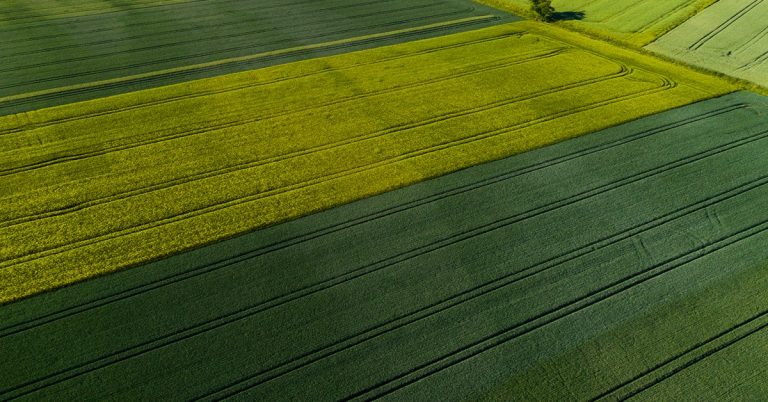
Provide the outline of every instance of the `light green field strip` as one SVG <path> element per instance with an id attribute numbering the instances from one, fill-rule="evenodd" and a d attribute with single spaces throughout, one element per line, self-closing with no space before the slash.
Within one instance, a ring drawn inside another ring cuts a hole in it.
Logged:
<path id="1" fill-rule="evenodd" d="M 646 45 L 715 2 L 716 0 L 560 0 L 555 0 L 551 3 L 559 14 L 560 23 L 572 28 L 601 36 L 617 39 L 639 46 Z M 522 14 L 530 13 L 530 2 L 526 0 L 480 0 L 480 2 Z"/>
<path id="2" fill-rule="evenodd" d="M 181 3 L 194 3 L 207 2 L 212 0 L 133 0 L 116 2 L 107 0 L 37 0 L 33 1 L 25 0 L 11 0 L 0 5 L 0 26 L 6 26 L 27 24 L 48 21 L 54 19 L 71 18 L 141 9 L 147 9 Z"/>
<path id="3" fill-rule="evenodd" d="M 730 87 L 716 79 L 538 23 L 511 24 L 438 38 L 270 68 L 0 118 L 0 280 L 0 301 L 7 301 L 198 246 L 473 165 L 529 150 L 642 116 L 731 91 Z"/>
<path id="4" fill-rule="evenodd" d="M 732 0 L 719 2 L 648 46 L 648 49 L 683 61 L 756 83 L 764 87 L 768 87 L 768 16 L 768 1 L 760 0 Z"/>

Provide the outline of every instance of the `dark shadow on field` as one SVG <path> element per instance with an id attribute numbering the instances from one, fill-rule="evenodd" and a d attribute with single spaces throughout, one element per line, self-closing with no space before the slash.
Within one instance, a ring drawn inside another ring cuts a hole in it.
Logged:
<path id="1" fill-rule="evenodd" d="M 551 19 L 553 21 L 560 21 L 579 20 L 583 20 L 586 14 L 582 11 L 568 11 L 566 12 L 553 12 Z"/>

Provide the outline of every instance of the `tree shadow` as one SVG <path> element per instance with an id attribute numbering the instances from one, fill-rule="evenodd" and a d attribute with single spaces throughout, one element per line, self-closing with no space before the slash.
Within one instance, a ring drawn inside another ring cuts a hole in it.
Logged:
<path id="1" fill-rule="evenodd" d="M 568 11 L 566 12 L 554 12 L 551 17 L 551 21 L 562 21 L 579 20 L 583 20 L 586 14 L 582 11 Z"/>

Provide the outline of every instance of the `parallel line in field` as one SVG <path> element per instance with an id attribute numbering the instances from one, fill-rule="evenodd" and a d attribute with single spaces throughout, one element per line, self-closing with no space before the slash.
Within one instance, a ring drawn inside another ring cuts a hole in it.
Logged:
<path id="1" fill-rule="evenodd" d="M 156 81 L 185 77 L 240 66 L 251 66 L 255 63 L 272 61 L 284 58 L 313 54 L 318 51 L 328 51 L 341 50 L 376 43 L 383 41 L 403 38 L 478 24 L 483 24 L 501 19 L 492 15 L 484 15 L 408 28 L 351 38 L 265 52 L 252 55 L 241 56 L 192 65 L 167 69 L 104 80 L 37 91 L 15 95 L 0 97 L 0 109 L 17 106 L 39 101 L 109 89 L 117 88 L 128 85 L 149 84 Z"/>
<path id="2" fill-rule="evenodd" d="M 368 400 L 386 396 L 476 356 L 583 310 L 619 295 L 626 291 L 676 269 L 754 236 L 764 234 L 768 229 L 768 221 L 761 221 L 735 233 L 700 246 L 695 249 L 609 284 L 583 297 L 557 307 L 510 327 L 411 369 L 394 377 L 358 391 L 342 400 Z"/>
<path id="3" fill-rule="evenodd" d="M 349 137 L 333 142 L 266 158 L 213 169 L 175 178 L 136 189 L 132 189 L 102 197 L 70 205 L 66 207 L 0 221 L 0 228 L 5 228 L 37 220 L 59 216 L 104 204 L 122 200 L 131 197 L 178 186 L 200 180 L 224 175 L 276 163 L 342 147 L 365 141 L 427 126 L 507 106 L 559 92 L 590 85 L 629 75 L 628 69 L 612 75 L 592 79 L 498 101 L 463 110 L 445 113 L 420 121 L 401 124 L 361 135 Z M 541 55 L 524 60 L 519 60 L 489 67 L 487 71 L 554 56 L 560 53 L 556 51 L 542 57 Z M 199 132 L 187 132 L 173 138 L 184 138 L 192 135 L 203 134 L 213 131 L 209 127 Z M 57 164 L 85 159 L 96 155 L 88 154 L 81 157 L 74 157 L 63 160 L 57 160 Z M 134 144 L 120 148 L 125 149 L 155 144 L 161 141 L 153 140 L 146 143 Z M 467 73 L 467 75 L 473 75 L 482 71 L 478 69 Z M 24 169 L 24 171 L 41 168 L 45 166 L 36 166 L 32 169 Z M 12 173 L 0 173 L 1 177 Z M 241 126 L 240 121 L 233 126 Z M 105 154 L 109 152 L 101 152 L 97 155 Z M 162 141 L 173 139 L 168 137 Z M 14 174 L 21 173 L 14 170 Z"/>
<path id="4" fill-rule="evenodd" d="M 35 46 L 33 50 L 6 53 L 4 57 L 12 57 L 27 56 L 61 50 L 70 49 L 78 49 L 95 45 L 102 45 L 155 37 L 171 33 L 190 32 L 198 32 L 204 28 L 221 27 L 222 21 L 216 21 L 215 23 L 199 25 L 184 24 L 182 28 L 176 28 L 172 30 L 149 32 L 140 35 L 128 36 L 122 36 L 116 39 L 102 39 L 90 42 L 79 42 L 75 44 L 61 45 L 45 48 Z M 438 0 L 428 3 L 400 8 L 381 10 L 374 12 L 367 10 L 362 14 L 343 16 L 322 20 L 315 20 L 307 24 L 302 24 L 302 28 L 306 28 L 319 25 L 325 27 L 328 23 L 348 20 L 350 18 L 360 18 L 394 13 L 402 11 L 409 11 L 443 5 L 443 1 Z M 288 17 L 269 19 L 270 23 L 289 22 L 294 22 L 298 19 L 315 16 L 324 12 L 341 9 L 350 9 L 358 7 L 365 7 L 371 5 L 378 5 L 384 2 L 399 1 L 401 0 L 378 0 L 353 5 L 335 6 L 323 9 L 317 9 L 310 12 L 296 13 Z M 279 31 L 284 28 L 276 26 L 269 29 L 261 29 L 253 31 L 241 32 L 215 36 L 206 36 L 206 40 L 210 40 L 227 38 Z M 261 21 L 257 20 L 244 20 L 242 21 L 227 21 L 227 27 L 230 28 L 239 25 L 248 25 L 252 26 Z M 183 42 L 171 43 L 166 45 L 187 44 L 192 42 L 188 40 Z M 112 52 L 105 55 L 113 55 L 118 53 Z"/>
<path id="5" fill-rule="evenodd" d="M 217 318 L 172 333 L 82 364 L 18 386 L 7 392 L 12 392 L 49 380 L 55 381 L 43 386 L 49 386 L 128 359 L 235 322 L 299 299 L 429 253 L 553 211 L 648 178 L 768 137 L 768 131 L 720 145 L 720 146 L 583 192 L 575 195 L 468 230 L 450 236 L 368 265 L 286 295 L 280 296 Z M 742 194 L 768 183 L 768 175 L 719 194 L 709 199 L 682 207 L 666 215 L 588 244 L 519 271 L 513 272 L 424 308 L 384 323 L 349 338 L 358 338 L 424 312 L 429 314 L 396 326 L 401 327 L 490 292 L 520 281 L 648 230 L 680 218 L 688 214 Z M 260 375 L 299 360 L 298 358 L 256 374 Z M 343 348 L 348 348 L 396 328 L 392 328 Z M 347 340 L 319 349 L 322 351 Z M 437 311 L 431 311 L 447 303 L 451 305 L 442 307 Z M 39 387 L 26 392 L 35 392 Z"/>
<path id="6" fill-rule="evenodd" d="M 733 50 L 733 54 L 743 54 L 743 53 L 768 35 L 768 24 L 761 31 L 753 36 L 748 40 L 737 47 Z"/>
<path id="7" fill-rule="evenodd" d="M 361 94 L 342 97 L 323 102 L 288 110 L 278 110 L 274 113 L 252 118 L 223 119 L 208 122 L 201 128 L 174 127 L 142 134 L 150 139 L 124 143 L 110 147 L 104 147 L 97 150 L 58 156 L 42 161 L 9 168 L 0 168 L 0 177 L 26 172 L 62 163 L 82 160 L 138 147 L 160 143 L 181 138 L 185 138 L 231 128 L 240 127 L 276 118 L 283 117 L 331 106 L 337 106 L 346 103 L 373 97 L 390 94 L 412 89 L 421 89 L 430 85 L 449 81 L 526 63 L 533 62 L 557 56 L 567 51 L 566 49 L 552 49 L 547 51 L 518 55 L 523 57 L 496 60 L 486 63 L 465 67 L 464 71 L 412 83 L 369 92 Z M 400 125 L 383 129 L 388 131 L 405 125 Z M 418 123 L 408 123 L 409 126 Z M 424 88 L 427 92 L 431 88 Z"/>
<path id="8" fill-rule="evenodd" d="M 349 63 L 343 66 L 335 66 L 327 67 L 311 72 L 259 82 L 249 82 L 224 88 L 208 89 L 165 97 L 159 100 L 144 102 L 140 104 L 126 106 L 68 117 L 47 120 L 43 122 L 26 122 L 18 127 L 7 129 L 0 129 L 0 136 L 14 134 L 19 132 L 49 127 L 57 124 L 89 119 L 95 117 L 99 117 L 129 111 L 173 103 L 179 101 L 255 88 L 293 80 L 306 78 L 333 72 L 349 70 L 399 60 L 404 60 L 429 54 L 492 42 L 499 40 L 505 40 L 518 35 L 523 32 L 511 32 L 496 36 L 478 39 L 440 47 L 426 49 L 406 54 L 382 58 L 374 61 L 353 63 Z M 540 51 L 516 53 L 517 56 L 525 56 L 542 52 Z M 552 48 L 542 50 L 556 50 Z"/>
<path id="9" fill-rule="evenodd" d="M 765 51 L 750 61 L 738 67 L 737 71 L 741 72 L 758 67 L 765 63 L 768 59 L 768 51 Z M 768 25 L 758 36 L 752 38 L 757 40 L 753 44 L 765 38 L 768 34 Z"/>
<path id="10" fill-rule="evenodd" d="M 690 50 L 697 50 L 733 24 L 734 23 L 743 17 L 760 4 L 764 0 L 754 0 L 738 12 L 727 19 L 722 23 L 696 41 L 687 48 Z"/>
<path id="11" fill-rule="evenodd" d="M 668 12 L 663 15 L 661 15 L 657 18 L 648 22 L 640 27 L 635 33 L 640 33 L 648 29 L 659 21 L 669 17 L 674 14 L 677 13 L 690 6 L 692 2 L 691 1 L 687 1 L 680 4 Z"/>
<path id="12" fill-rule="evenodd" d="M 212 213 L 220 210 L 311 187 L 404 161 L 463 145 L 510 133 L 521 129 L 538 125 L 557 118 L 576 114 L 606 106 L 664 91 L 672 88 L 675 84 L 665 79 L 661 86 L 626 95 L 573 108 L 511 127 L 485 132 L 421 149 L 405 153 L 395 157 L 317 178 L 261 193 L 238 198 L 225 202 L 188 211 L 151 222 L 96 236 L 41 251 L 35 251 L 0 262 L 0 269 L 7 269 L 18 264 L 37 260 L 118 238 L 127 235 L 154 229 L 187 219 Z"/>
<path id="13" fill-rule="evenodd" d="M 380 324 L 364 331 L 344 338 L 334 343 L 311 351 L 256 373 L 248 375 L 197 398 L 226 399 L 246 390 L 270 381 L 378 337 L 402 327 L 420 321 L 469 301 L 576 260 L 604 248 L 610 247 L 639 234 L 652 230 L 701 210 L 768 184 L 768 175 L 758 179 L 721 193 L 709 199 L 682 207 L 665 215 L 587 244 L 518 271 L 509 273 L 417 310 L 408 314 Z"/>
<path id="14" fill-rule="evenodd" d="M 234 256 L 203 265 L 187 271 L 169 276 L 96 299 L 9 326 L 0 329 L 0 338 L 12 335 L 90 310 L 146 293 L 165 286 L 171 285 L 241 263 L 266 254 L 291 247 L 354 227 L 362 225 L 441 200 L 478 190 L 528 174 L 562 164 L 580 158 L 609 150 L 662 133 L 744 109 L 749 105 L 741 103 L 727 106 L 647 130 L 641 131 L 630 136 L 552 158 L 478 181 L 463 185 L 425 197 L 356 218 L 240 253 Z"/>
<path id="15" fill-rule="evenodd" d="M 59 75 L 54 75 L 37 79 L 17 82 L 0 86 L 0 89 L 8 89 L 72 78 L 77 78 L 111 72 L 131 70 L 138 68 L 173 62 L 179 62 L 216 55 L 253 49 L 259 47 L 295 42 L 293 38 L 284 38 L 275 41 L 259 43 L 251 43 L 229 47 L 218 47 L 214 50 L 192 54 L 164 58 L 104 68 Z M 201 42 L 210 41 L 232 37 L 244 36 L 248 33 L 226 34 L 204 40 L 197 39 L 142 47 L 129 50 L 117 51 L 93 55 L 75 57 L 67 59 L 56 60 L 24 66 L 17 66 L 5 68 L 0 68 L 0 72 L 18 72 L 35 68 L 48 67 L 75 62 L 83 62 L 96 60 L 106 57 L 114 57 L 144 51 L 157 51 L 169 47 L 195 44 L 199 46 Z M 468 7 L 463 9 L 431 15 L 415 17 L 368 25 L 367 29 L 390 27 L 431 19 L 471 14 L 476 7 Z M 359 31 L 359 27 L 334 30 L 313 36 L 301 35 L 306 40 L 316 40 L 327 37 Z M 343 24 L 338 27 L 349 26 Z"/>
<path id="16" fill-rule="evenodd" d="M 603 23 L 607 21 L 618 17 L 626 13 L 636 7 L 639 7 L 643 3 L 640 1 L 636 1 L 636 2 L 626 7 L 623 7 L 612 14 L 611 14 L 599 19 L 595 18 L 590 20 L 590 22 Z"/>
<path id="17" fill-rule="evenodd" d="M 702 341 L 698 342 L 682 351 L 647 369 L 635 376 L 590 399 L 590 401 L 607 400 L 625 400 L 631 398 L 695 365 L 710 356 L 733 345 L 742 340 L 768 327 L 768 310 L 764 310 Z"/>
<path id="18" fill-rule="evenodd" d="M 15 24 L 10 27 L 0 25 L 0 34 L 40 28 L 46 28 L 51 26 L 51 21 L 46 21 L 38 24 L 26 23 L 28 24 Z M 215 12 L 221 8 L 215 6 L 212 11 L 209 5 L 201 3 L 211 2 L 208 0 L 195 0 L 191 2 L 184 3 L 184 9 L 188 10 L 191 8 L 204 7 L 208 7 L 208 11 L 207 15 L 219 15 Z M 71 17 L 59 18 L 55 20 L 55 25 L 73 25 L 83 23 L 78 21 L 67 22 L 63 22 L 64 20 L 75 19 L 86 19 L 106 14 L 91 14 L 89 15 L 79 15 Z M 245 8 L 249 10 L 259 8 L 265 8 L 270 10 L 299 5 L 303 5 L 307 1 L 298 1 L 298 2 L 278 4 L 270 6 L 260 3 L 259 7 Z M 128 27 L 138 27 L 168 23 L 167 17 L 157 21 L 135 23 L 137 22 L 129 23 L 121 26 Z M 179 12 L 173 8 L 168 10 L 150 10 L 146 13 L 156 16 L 162 16 L 166 14 L 176 15 Z M 244 0 L 217 0 L 216 5 L 231 3 L 242 3 Z M 43 37 L 30 37 L 27 39 L 35 39 L 56 37 L 56 34 Z M 12 40 L 7 41 L 0 41 L 0 44 L 4 43 L 15 42 Z M 101 32 L 99 31 L 81 31 L 84 33 Z M 328 2 L 335 2 L 341 0 L 328 0 Z M 137 17 L 135 13 L 130 13 L 132 17 Z M 122 10 L 115 13 L 125 13 Z M 113 31 L 113 28 L 108 29 Z"/>

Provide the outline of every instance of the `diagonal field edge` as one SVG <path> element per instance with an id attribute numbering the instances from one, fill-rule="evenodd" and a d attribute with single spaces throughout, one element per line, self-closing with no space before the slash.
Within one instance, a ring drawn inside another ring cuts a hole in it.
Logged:
<path id="1" fill-rule="evenodd" d="M 158 281 L 132 288 L 110 296 L 106 299 L 97 299 L 51 314 L 0 329 L 0 338 L 7 336 L 51 322 L 58 318 L 62 318 L 116 301 L 131 297 L 156 288 L 154 284 L 176 283 L 178 278 L 188 278 L 210 272 L 218 268 L 210 268 L 223 264 L 227 266 L 254 258 L 271 252 L 289 247 L 355 226 L 379 219 L 442 199 L 465 193 L 530 173 L 564 163 L 588 155 L 601 152 L 671 130 L 743 109 L 749 105 L 742 103 L 736 103 L 661 126 L 639 132 L 630 136 L 553 158 L 502 174 L 495 175 L 485 180 L 448 190 L 401 205 L 334 225 L 262 247 L 241 253 L 233 257 L 198 267 L 178 275 L 169 276 Z"/>

